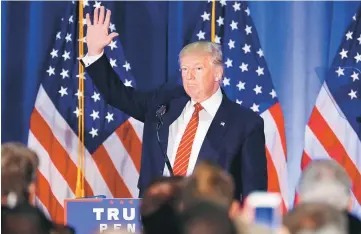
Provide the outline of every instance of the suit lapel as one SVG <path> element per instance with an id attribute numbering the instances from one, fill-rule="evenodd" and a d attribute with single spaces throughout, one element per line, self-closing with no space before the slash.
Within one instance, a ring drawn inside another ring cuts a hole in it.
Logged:
<path id="1" fill-rule="evenodd" d="M 185 106 L 190 99 L 188 96 L 184 96 L 179 98 L 173 99 L 171 100 L 168 106 L 168 110 L 164 116 L 163 120 L 163 124 L 159 131 L 159 136 L 164 150 L 167 151 L 168 143 L 169 130 L 169 126 L 180 116 Z"/>
<path id="2" fill-rule="evenodd" d="M 223 97 L 222 102 L 209 128 L 205 138 L 203 142 L 197 162 L 201 160 L 212 160 L 217 155 L 216 151 L 220 149 L 222 144 L 224 144 L 223 139 L 227 130 L 227 128 L 231 126 L 228 116 L 230 115 L 228 106 L 229 102 L 228 98 L 224 94 Z"/>

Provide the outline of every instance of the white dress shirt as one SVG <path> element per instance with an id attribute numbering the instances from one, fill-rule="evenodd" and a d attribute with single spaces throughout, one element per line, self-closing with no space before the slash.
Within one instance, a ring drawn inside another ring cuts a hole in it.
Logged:
<path id="1" fill-rule="evenodd" d="M 220 87 L 210 98 L 209 98 L 201 103 L 203 109 L 199 113 L 199 123 L 192 147 L 190 158 L 187 171 L 187 175 L 193 174 L 192 173 L 196 164 L 201 147 L 213 119 L 217 112 L 222 101 L 223 96 Z M 182 112 L 180 116 L 171 124 L 169 128 L 169 132 L 167 152 L 171 166 L 173 167 L 175 160 L 177 151 L 182 137 L 187 125 L 191 118 L 195 108 L 194 107 L 195 102 L 192 100 L 187 103 Z M 86 67 L 87 67 L 91 64 L 97 60 L 103 55 L 104 51 L 101 54 L 94 56 L 85 55 L 82 59 Z M 163 175 L 169 176 L 170 174 L 166 165 L 165 164 Z"/>
<path id="2" fill-rule="evenodd" d="M 199 113 L 199 123 L 193 143 L 190 157 L 187 171 L 187 175 L 193 174 L 192 173 L 196 164 L 201 147 L 213 119 L 217 112 L 222 101 L 223 96 L 220 88 L 219 87 L 217 91 L 211 97 L 204 101 L 200 103 L 203 108 Z M 167 152 L 171 166 L 173 167 L 175 160 L 177 151 L 182 137 L 187 125 L 191 118 L 195 108 L 194 107 L 195 101 L 189 101 L 184 108 L 180 116 L 171 124 L 169 128 L 169 132 Z M 170 174 L 166 165 L 165 164 L 163 176 L 169 176 Z"/>
<path id="3" fill-rule="evenodd" d="M 103 55 L 104 51 L 103 49 L 102 53 L 98 54 L 100 55 L 89 56 L 87 53 L 82 59 L 83 63 L 84 61 L 85 67 L 88 67 L 89 66 L 97 60 Z"/>

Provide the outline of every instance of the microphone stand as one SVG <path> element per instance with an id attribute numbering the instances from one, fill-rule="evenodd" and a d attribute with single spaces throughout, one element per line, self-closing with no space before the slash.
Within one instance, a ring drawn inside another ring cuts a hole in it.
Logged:
<path id="1" fill-rule="evenodd" d="M 170 163 L 169 159 L 167 155 L 163 149 L 163 148 L 160 142 L 159 131 L 160 127 L 163 125 L 163 121 L 161 116 L 160 115 L 159 120 L 156 126 L 157 140 L 160 148 L 163 154 L 166 165 L 168 170 L 170 174 L 170 176 L 174 176 L 174 173 Z"/>

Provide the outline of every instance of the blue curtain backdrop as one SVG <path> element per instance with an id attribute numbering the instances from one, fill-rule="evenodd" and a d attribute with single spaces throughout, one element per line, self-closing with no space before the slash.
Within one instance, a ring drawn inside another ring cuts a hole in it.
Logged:
<path id="1" fill-rule="evenodd" d="M 249 2 L 252 18 L 253 18 L 285 117 L 288 154 L 290 177 L 290 202 L 293 198 L 293 193 L 300 171 L 299 167 L 303 147 L 304 129 L 326 72 L 332 62 L 345 30 L 359 6 L 361 2 Z M 2 131 L 1 142 L 18 141 L 26 143 L 29 125 L 29 119 L 34 103 L 46 60 L 52 48 L 52 43 L 60 24 L 60 20 L 68 2 L 2 2 L 1 7 L 2 26 L 1 65 Z M 116 2 L 118 10 L 112 14 L 112 21 L 116 24 L 127 58 L 132 66 L 132 70 L 139 88 L 145 90 L 153 89 L 168 80 L 179 78 L 177 55 L 181 48 L 190 38 L 197 21 L 200 20 L 201 6 L 205 2 L 147 2 L 128 2 Z"/>

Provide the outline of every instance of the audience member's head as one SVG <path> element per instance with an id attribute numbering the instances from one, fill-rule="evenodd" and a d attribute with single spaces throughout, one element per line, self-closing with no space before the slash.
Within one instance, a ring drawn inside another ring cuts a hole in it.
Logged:
<path id="1" fill-rule="evenodd" d="M 314 160 L 306 167 L 302 174 L 298 190 L 300 202 L 318 202 L 327 203 L 331 205 L 340 210 L 346 210 L 350 204 L 351 200 L 351 182 L 345 169 L 334 160 Z"/>
<path id="2" fill-rule="evenodd" d="M 207 161 L 203 161 L 198 163 L 194 170 L 193 174 L 185 181 L 185 186 L 181 194 L 180 200 L 182 201 L 183 209 L 187 209 L 188 206 L 192 205 L 193 202 L 199 200 L 198 199 L 211 201 L 226 208 L 226 209 L 230 209 L 234 203 L 233 197 L 234 195 L 234 185 L 232 177 L 225 171 L 221 167 L 211 162 Z"/>
<path id="3" fill-rule="evenodd" d="M 35 187 L 36 174 L 37 168 L 39 164 L 39 160 L 36 154 L 25 146 L 19 143 L 7 143 L 2 145 L 1 160 L 1 176 L 2 188 L 1 192 L 2 196 L 2 204 L 7 205 L 11 207 L 16 205 L 24 200 L 28 200 L 30 195 L 35 193 Z"/>
<path id="4" fill-rule="evenodd" d="M 177 225 L 175 206 L 175 200 L 176 194 L 178 194 L 182 186 L 183 177 L 163 177 L 154 181 L 148 188 L 145 192 L 142 200 L 141 207 L 141 214 L 142 218 L 143 230 L 145 234 L 156 234 L 169 233 L 178 234 L 176 226 Z"/>
<path id="5" fill-rule="evenodd" d="M 318 234 L 347 234 L 347 219 L 345 213 L 327 204 L 323 203 L 305 203 L 297 206 L 291 211 L 283 217 L 283 223 L 290 233 L 293 234 L 309 233 Z"/>
<path id="6" fill-rule="evenodd" d="M 194 203 L 180 214 L 179 219 L 182 234 L 220 234 L 218 233 L 227 234 L 235 234 L 237 233 L 235 225 L 228 215 L 228 210 L 221 206 L 212 202 L 206 201 L 199 201 L 198 203 Z"/>

